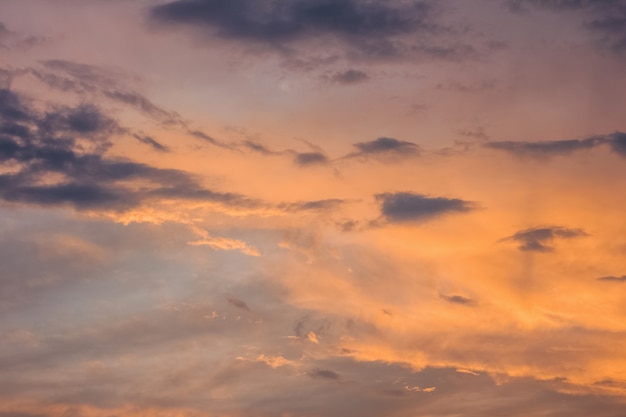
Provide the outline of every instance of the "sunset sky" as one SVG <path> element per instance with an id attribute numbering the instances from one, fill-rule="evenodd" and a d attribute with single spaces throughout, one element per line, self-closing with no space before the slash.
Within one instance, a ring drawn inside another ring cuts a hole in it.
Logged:
<path id="1" fill-rule="evenodd" d="M 0 0 L 0 417 L 626 417 L 626 0 Z"/>

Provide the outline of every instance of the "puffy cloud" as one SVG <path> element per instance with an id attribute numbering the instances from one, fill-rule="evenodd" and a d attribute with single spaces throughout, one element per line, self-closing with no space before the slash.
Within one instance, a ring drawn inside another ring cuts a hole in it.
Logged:
<path id="1" fill-rule="evenodd" d="M 376 199 L 381 202 L 381 213 L 389 222 L 399 222 L 428 220 L 438 216 L 451 213 L 468 212 L 475 209 L 475 204 L 471 202 L 459 199 L 440 197 L 431 197 L 424 195 L 405 192 L 398 193 L 384 193 L 375 195 Z"/>

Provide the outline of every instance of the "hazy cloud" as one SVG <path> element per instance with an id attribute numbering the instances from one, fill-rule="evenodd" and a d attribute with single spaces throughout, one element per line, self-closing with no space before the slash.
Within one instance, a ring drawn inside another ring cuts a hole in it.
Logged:
<path id="1" fill-rule="evenodd" d="M 569 239 L 588 235 L 583 229 L 573 229 L 556 226 L 550 226 L 548 227 L 543 227 L 526 229 L 518 232 L 513 235 L 501 240 L 504 241 L 514 241 L 520 244 L 518 248 L 523 251 L 544 252 L 550 252 L 555 249 L 551 245 L 555 239 Z"/>
<path id="2" fill-rule="evenodd" d="M 336 83 L 345 85 L 349 85 L 361 83 L 366 81 L 370 78 L 368 74 L 362 71 L 353 69 L 349 69 L 349 70 L 341 72 L 337 72 L 331 75 L 326 75 L 324 78 L 329 81 Z"/>
<path id="3" fill-rule="evenodd" d="M 230 304 L 240 309 L 247 311 L 251 311 L 248 305 L 243 301 L 234 297 L 228 297 L 227 300 Z"/>
<path id="4" fill-rule="evenodd" d="M 340 379 L 340 375 L 333 371 L 325 369 L 315 369 L 313 370 L 308 372 L 307 374 L 313 378 L 317 378 L 330 380 L 337 381 Z"/>
<path id="5" fill-rule="evenodd" d="M 304 153 L 297 153 L 295 157 L 294 161 L 298 166 L 302 166 L 321 165 L 328 163 L 328 158 L 323 154 L 319 152 L 306 152 Z"/>
<path id="6" fill-rule="evenodd" d="M 52 88 L 67 92 L 75 92 L 81 94 L 86 92 L 99 94 L 111 100 L 128 106 L 166 124 L 176 124 L 186 126 L 180 115 L 175 112 L 165 110 L 138 92 L 130 90 L 124 87 L 121 81 L 124 77 L 109 70 L 97 66 L 57 59 L 42 61 L 45 71 L 30 67 L 26 71 L 48 86 Z"/>
<path id="7" fill-rule="evenodd" d="M 626 275 L 622 275 L 624 276 L 608 276 L 597 278 L 597 280 L 604 281 L 622 282 L 626 282 Z"/>
<path id="8" fill-rule="evenodd" d="M 567 11 L 572 12 L 578 12 L 584 14 L 585 25 L 586 29 L 596 36 L 596 41 L 605 48 L 616 53 L 622 53 L 626 52 L 626 3 L 622 0 L 508 0 L 507 2 L 512 11 L 525 11 L 531 8 L 541 8 L 553 11 L 563 12 Z"/>
<path id="9" fill-rule="evenodd" d="M 395 222 L 427 220 L 445 214 L 459 212 L 467 212 L 475 209 L 475 204 L 471 202 L 459 199 L 439 197 L 431 197 L 424 195 L 405 192 L 398 193 L 387 193 L 377 194 L 375 197 L 377 201 L 381 202 L 381 213 L 388 221 Z"/>
<path id="10" fill-rule="evenodd" d="M 150 146 L 155 150 L 162 152 L 169 152 L 170 150 L 168 147 L 160 143 L 153 138 L 149 136 L 144 136 L 137 134 L 133 134 L 133 137 L 137 139 L 139 141 Z"/>
<path id="11" fill-rule="evenodd" d="M 282 208 L 288 211 L 298 210 L 301 211 L 316 211 L 336 209 L 340 206 L 346 202 L 341 199 L 325 199 L 326 200 L 303 201 L 305 202 L 290 203 L 281 205 Z"/>

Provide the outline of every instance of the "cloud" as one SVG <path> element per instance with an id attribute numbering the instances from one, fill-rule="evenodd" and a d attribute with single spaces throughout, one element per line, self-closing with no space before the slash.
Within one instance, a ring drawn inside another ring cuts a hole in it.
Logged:
<path id="1" fill-rule="evenodd" d="M 558 12 L 572 12 L 583 13 L 585 22 L 584 25 L 588 31 L 596 36 L 595 40 L 604 48 L 618 54 L 622 54 L 626 52 L 626 4 L 621 0 L 507 0 L 510 9 L 517 12 L 524 11 L 532 7 L 545 9 Z"/>
<path id="2" fill-rule="evenodd" d="M 199 130 L 187 130 L 190 135 L 208 142 L 216 146 L 228 149 L 232 149 L 232 146 L 219 140 L 214 138 Z"/>
<path id="3" fill-rule="evenodd" d="M 240 240 L 219 236 L 212 236 L 207 231 L 203 230 L 198 227 L 191 224 L 190 227 L 193 232 L 199 237 L 199 239 L 186 243 L 191 246 L 207 246 L 217 250 L 224 250 L 228 251 L 237 250 L 249 256 L 261 256 L 257 249 Z"/>
<path id="4" fill-rule="evenodd" d="M 160 143 L 153 138 L 149 136 L 144 136 L 136 134 L 133 134 L 134 139 L 135 138 L 142 143 L 146 144 L 152 147 L 154 150 L 162 152 L 169 152 L 170 150 L 168 147 Z"/>
<path id="5" fill-rule="evenodd" d="M 4 23 L 0 22 L 0 49 L 19 49 L 24 50 L 41 44 L 45 42 L 46 38 L 38 36 L 24 34 L 8 29 Z"/>
<path id="6" fill-rule="evenodd" d="M 488 142 L 484 146 L 491 149 L 504 151 L 517 156 L 541 158 L 562 155 L 566 155 L 578 151 L 592 149 L 604 145 L 608 145 L 612 151 L 621 156 L 626 157 L 626 133 L 618 131 L 610 134 L 597 135 L 582 139 L 559 140 L 536 142 L 512 141 L 500 141 Z"/>
<path id="7" fill-rule="evenodd" d="M 269 48 L 289 55 L 290 66 L 304 68 L 311 62 L 322 63 L 324 58 L 303 59 L 298 57 L 298 50 L 310 56 L 310 41 L 331 40 L 323 45 L 334 59 L 337 54 L 331 52 L 339 48 L 341 54 L 349 59 L 359 57 L 383 60 L 405 56 L 427 56 L 446 59 L 466 56 L 471 47 L 460 44 L 453 31 L 436 23 L 436 15 L 433 11 L 435 2 L 428 0 L 388 1 L 376 0 L 234 0 L 229 2 L 218 0 L 177 0 L 152 7 L 149 13 L 149 21 L 162 26 L 183 26 L 196 29 L 211 36 Z"/>
<path id="8" fill-rule="evenodd" d="M 351 69 L 341 72 L 337 72 L 331 75 L 326 75 L 323 79 L 339 84 L 347 85 L 351 85 L 361 83 L 366 81 L 370 78 L 368 74 L 362 71 L 353 69 Z"/>
<path id="9" fill-rule="evenodd" d="M 371 141 L 365 142 L 354 143 L 353 145 L 358 151 L 347 154 L 342 158 L 359 158 L 376 157 L 381 158 L 414 156 L 419 155 L 420 149 L 418 145 L 414 143 L 386 137 L 382 137 Z"/>
<path id="10" fill-rule="evenodd" d="M 273 151 L 264 145 L 260 143 L 248 140 L 242 142 L 242 145 L 247 148 L 251 150 L 260 154 L 268 156 L 271 155 L 280 155 L 284 153 L 284 152 Z"/>
<path id="11" fill-rule="evenodd" d="M 492 142 L 486 143 L 484 146 L 491 149 L 505 151 L 512 154 L 520 156 L 541 157 L 547 157 L 568 154 L 576 151 L 590 149 L 605 143 L 606 139 L 603 137 L 593 137 L 584 139 L 560 140 L 553 141 L 535 142 L 508 141 Z"/>
<path id="12" fill-rule="evenodd" d="M 414 31 L 424 24 L 430 8 L 423 2 L 411 2 L 410 7 L 401 8 L 395 7 L 387 2 L 377 1 L 364 2 L 353 0 L 324 0 L 266 1 L 234 0 L 227 2 L 216 0 L 180 0 L 153 7 L 151 17 L 160 23 L 175 24 L 187 24 L 201 27 L 211 30 L 221 37 L 271 43 L 280 42 L 290 42 L 307 36 L 332 35 L 347 41 L 352 37 L 385 36 Z"/>
<path id="13" fill-rule="evenodd" d="M 97 66 L 70 61 L 54 59 L 56 60 L 46 60 L 41 62 L 45 69 L 29 68 L 24 71 L 50 87 L 65 92 L 87 93 L 98 94 L 106 98 L 133 108 L 140 112 L 166 124 L 186 126 L 185 122 L 178 113 L 166 110 L 157 105 L 141 94 L 125 87 L 122 81 L 126 76 Z"/>
<path id="14" fill-rule="evenodd" d="M 520 244 L 518 247 L 521 251 L 538 252 L 551 252 L 555 248 L 549 245 L 556 239 L 569 239 L 578 237 L 589 236 L 583 229 L 573 229 L 556 226 L 532 228 L 516 232 L 514 235 L 505 238 L 500 241 L 514 241 Z"/>
<path id="15" fill-rule="evenodd" d="M 469 305 L 474 304 L 474 300 L 468 297 L 467 297 L 460 295 L 450 295 L 440 294 L 440 298 L 441 298 L 446 301 L 451 303 L 465 305 Z"/>
<path id="16" fill-rule="evenodd" d="M 459 199 L 439 197 L 431 197 L 420 194 L 416 194 L 405 192 L 398 193 L 387 193 L 377 194 L 375 197 L 377 201 L 381 202 L 381 213 L 388 221 L 393 222 L 418 221 L 431 219 L 435 217 L 450 213 L 468 212 L 475 209 L 475 204 L 471 202 Z"/>
<path id="17" fill-rule="evenodd" d="M 626 133 L 620 132 L 614 132 L 610 137 L 610 143 L 612 150 L 621 156 L 626 157 Z"/>
<path id="18" fill-rule="evenodd" d="M 297 153 L 295 157 L 294 162 L 299 166 L 303 166 L 322 165 L 328 163 L 328 158 L 323 154 L 319 152 L 307 152 L 305 153 Z"/>
<path id="19" fill-rule="evenodd" d="M 230 304 L 240 309 L 250 312 L 251 310 L 247 304 L 243 301 L 239 299 L 232 297 L 228 297 L 227 300 Z"/>
<path id="20" fill-rule="evenodd" d="M 622 275 L 624 276 L 608 276 L 597 278 L 597 280 L 602 281 L 621 282 L 626 282 L 626 275 Z"/>
<path id="21" fill-rule="evenodd" d="M 110 209 L 123 211 L 149 201 L 176 199 L 202 201 L 245 207 L 258 206 L 256 202 L 237 194 L 216 192 L 203 187 L 190 175 L 182 171 L 170 169 L 162 169 L 120 158 L 113 158 L 106 155 L 112 135 L 124 133 L 115 120 L 107 116 L 95 106 L 84 104 L 74 107 L 54 106 L 42 113 L 30 108 L 19 95 L 9 90 L 0 90 L 0 130 L 3 134 L 0 138 L 0 166 L 11 169 L 0 174 L 0 199 L 10 202 L 44 205 L 70 205 L 77 209 Z"/>
<path id="22" fill-rule="evenodd" d="M 310 377 L 315 378 L 330 380 L 337 381 L 340 379 L 340 375 L 333 371 L 324 369 L 315 369 L 313 370 L 312 370 L 307 373 Z"/>
<path id="23" fill-rule="evenodd" d="M 321 200 L 306 201 L 294 203 L 289 203 L 281 205 L 281 209 L 282 208 L 287 211 L 292 211 L 296 210 L 301 211 L 319 211 L 336 209 L 337 208 L 345 203 L 345 201 L 341 199 L 325 199 Z"/>

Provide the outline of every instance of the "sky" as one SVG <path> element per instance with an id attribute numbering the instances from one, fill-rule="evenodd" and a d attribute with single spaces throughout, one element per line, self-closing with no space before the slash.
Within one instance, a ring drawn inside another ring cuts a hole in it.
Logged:
<path id="1" fill-rule="evenodd" d="M 624 417 L 626 410 L 626 197 L 626 0 L 1 0 L 0 9 L 0 417 L 588 417 Z"/>

